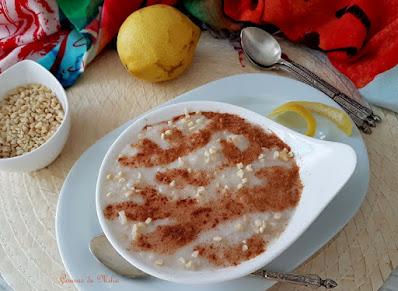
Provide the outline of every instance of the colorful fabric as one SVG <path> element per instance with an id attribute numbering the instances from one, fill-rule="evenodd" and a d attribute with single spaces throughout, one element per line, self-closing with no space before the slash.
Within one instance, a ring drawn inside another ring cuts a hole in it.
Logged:
<path id="1" fill-rule="evenodd" d="M 36 0 L 0 0 L 0 72 L 17 62 L 26 58 L 36 60 L 51 71 L 65 87 L 71 86 L 83 71 L 85 66 L 114 38 L 120 25 L 129 14 L 144 5 L 150 5 L 159 3 L 175 5 L 214 31 L 224 36 L 240 30 L 243 26 L 258 25 L 273 32 L 278 31 L 292 41 L 302 43 L 325 52 L 334 66 L 351 79 L 367 99 L 375 103 L 398 111 L 398 84 L 397 80 L 398 62 L 398 0 L 338 0 L 332 1 L 314 0 L 189 0 Z"/>

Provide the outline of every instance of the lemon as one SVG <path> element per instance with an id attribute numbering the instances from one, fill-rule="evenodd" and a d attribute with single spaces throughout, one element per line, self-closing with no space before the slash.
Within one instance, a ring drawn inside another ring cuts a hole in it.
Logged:
<path id="1" fill-rule="evenodd" d="M 317 102 L 299 101 L 293 103 L 300 105 L 313 112 L 323 116 L 327 118 L 337 125 L 337 127 L 341 129 L 346 135 L 351 136 L 353 127 L 351 120 L 347 113 L 345 111 Z"/>
<path id="2" fill-rule="evenodd" d="M 317 102 L 298 101 L 286 102 L 288 103 L 283 104 L 272 111 L 270 115 L 272 117 L 282 114 L 286 112 L 294 112 L 298 114 L 306 121 L 307 125 L 307 131 L 305 135 L 314 136 L 316 129 L 316 121 L 311 112 L 316 113 L 325 117 L 332 121 L 340 129 L 347 135 L 350 136 L 352 135 L 352 129 L 353 125 L 347 113 L 342 110 Z"/>
<path id="3" fill-rule="evenodd" d="M 311 112 L 301 105 L 295 104 L 293 102 L 289 102 L 282 105 L 275 109 L 271 112 L 270 117 L 274 117 L 287 112 L 292 112 L 296 113 L 303 118 L 306 122 L 307 126 L 307 130 L 305 134 L 308 136 L 314 136 L 316 131 L 316 121 Z"/>
<path id="4" fill-rule="evenodd" d="M 200 29 L 189 18 L 173 7 L 166 5 L 159 4 L 146 7 L 133 12 L 124 22 L 120 28 L 117 39 L 117 50 L 121 61 L 128 71 L 138 78 L 149 81 L 154 82 L 169 80 L 175 78 L 185 71 L 192 62 L 194 54 L 200 35 Z"/>

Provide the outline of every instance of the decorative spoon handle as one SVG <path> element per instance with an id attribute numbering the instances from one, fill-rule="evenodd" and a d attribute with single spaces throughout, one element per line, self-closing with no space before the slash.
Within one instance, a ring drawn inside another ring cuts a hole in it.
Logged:
<path id="1" fill-rule="evenodd" d="M 334 288 L 338 285 L 334 280 L 330 279 L 323 279 L 317 275 L 313 274 L 301 275 L 290 273 L 273 272 L 265 270 L 259 270 L 252 273 L 252 274 L 264 277 L 264 278 L 281 282 L 293 283 L 294 284 L 301 285 L 309 287 L 325 287 L 326 289 L 330 289 Z"/>
<path id="2" fill-rule="evenodd" d="M 322 85 L 324 84 L 318 82 L 310 76 L 302 73 L 301 69 L 298 68 L 289 62 L 284 61 L 274 66 L 277 68 L 288 72 L 293 74 L 297 79 L 309 85 L 318 89 L 335 100 L 338 104 L 342 106 L 350 116 L 358 128 L 362 130 L 365 133 L 370 134 L 372 131 L 370 126 L 375 126 L 374 120 L 368 120 L 367 115 L 363 113 L 359 113 L 359 117 L 357 112 L 347 105 L 347 103 L 343 101 L 337 100 L 330 96 L 334 96 L 334 92 L 329 89 L 328 86 Z"/>
<path id="3" fill-rule="evenodd" d="M 368 113 L 368 109 L 357 102 L 350 98 L 328 83 L 307 69 L 302 66 L 287 60 L 281 59 L 280 64 L 285 67 L 291 72 L 305 80 L 305 82 L 316 88 L 320 90 L 330 97 L 338 103 L 350 113 L 354 114 L 359 118 L 368 121 L 368 117 L 371 115 L 371 111 Z M 369 125 L 372 125 L 374 123 L 373 119 L 370 119 L 373 123 Z M 366 112 L 364 109 L 362 108 L 366 108 Z"/>
<path id="4" fill-rule="evenodd" d="M 339 104 L 343 103 L 347 106 L 351 106 L 355 110 L 367 115 L 367 119 L 373 121 L 380 122 L 381 118 L 373 113 L 371 109 L 365 106 L 353 99 L 348 96 L 323 79 L 305 67 L 293 61 L 289 60 L 290 63 L 304 72 L 309 75 L 318 82 L 329 89 L 334 94 L 329 96 Z"/>

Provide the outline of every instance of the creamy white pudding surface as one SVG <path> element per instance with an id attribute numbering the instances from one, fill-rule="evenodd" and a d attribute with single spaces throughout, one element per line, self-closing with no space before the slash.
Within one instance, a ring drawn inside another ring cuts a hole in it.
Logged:
<path id="1" fill-rule="evenodd" d="M 298 167 L 289 146 L 271 132 L 247 121 L 237 115 L 212 112 L 187 112 L 170 120 L 144 127 L 125 147 L 107 169 L 108 173 L 102 196 L 104 215 L 112 231 L 125 248 L 146 262 L 160 268 L 196 270 L 218 268 L 237 265 L 266 251 L 267 245 L 283 231 L 300 199 L 302 188 Z"/>

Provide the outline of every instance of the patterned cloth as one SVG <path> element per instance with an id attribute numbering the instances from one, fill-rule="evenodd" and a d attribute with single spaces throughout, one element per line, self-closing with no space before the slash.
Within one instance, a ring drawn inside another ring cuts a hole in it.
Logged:
<path id="1" fill-rule="evenodd" d="M 365 97 L 373 103 L 398 111 L 398 84 L 397 80 L 398 68 L 398 0 L 337 0 L 333 1 L 311 0 L 151 0 L 0 0 L 0 73 L 21 59 L 34 59 L 50 70 L 61 82 L 65 87 L 71 86 L 83 71 L 85 67 L 117 33 L 119 26 L 129 14 L 140 7 L 159 3 L 175 5 L 212 30 L 226 36 L 248 25 L 259 25 L 272 32 L 279 32 L 292 41 L 302 43 L 325 52 L 334 66 L 351 79 Z"/>

